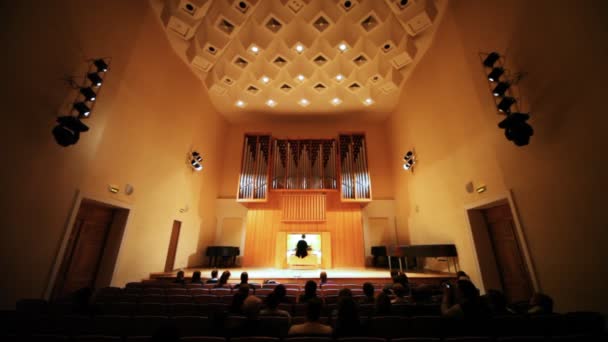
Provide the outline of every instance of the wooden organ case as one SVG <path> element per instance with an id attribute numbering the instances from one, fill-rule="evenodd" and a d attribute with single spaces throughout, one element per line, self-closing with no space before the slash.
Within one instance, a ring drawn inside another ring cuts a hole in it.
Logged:
<path id="1" fill-rule="evenodd" d="M 268 200 L 269 191 L 286 192 L 315 192 L 340 191 L 340 199 L 344 202 L 368 202 L 372 200 L 371 183 L 368 168 L 365 139 L 365 134 L 340 134 L 338 139 L 284 139 L 272 138 L 267 134 L 245 134 L 242 159 L 237 196 L 237 202 L 264 202 Z"/>

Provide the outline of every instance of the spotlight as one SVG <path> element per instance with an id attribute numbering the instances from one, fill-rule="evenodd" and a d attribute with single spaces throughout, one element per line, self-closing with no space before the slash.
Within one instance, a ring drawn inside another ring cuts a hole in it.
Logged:
<path id="1" fill-rule="evenodd" d="M 85 132 L 90 129 L 85 125 L 77 118 L 73 116 L 63 116 L 57 118 L 58 125 L 51 131 L 57 143 L 61 146 L 66 147 L 71 145 L 76 144 L 79 139 L 81 132 Z"/>
<path id="2" fill-rule="evenodd" d="M 84 96 L 86 101 L 92 102 L 96 100 L 96 94 L 91 87 L 87 87 L 85 88 L 80 88 L 80 93 Z"/>
<path id="3" fill-rule="evenodd" d="M 495 67 L 497 68 L 493 68 L 491 72 L 488 75 L 488 80 L 492 82 L 497 82 L 500 77 L 504 72 L 504 69 L 499 67 Z"/>
<path id="4" fill-rule="evenodd" d="M 80 118 L 81 117 L 88 117 L 90 114 L 90 108 L 83 102 L 78 102 L 73 104 L 73 108 L 78 112 Z"/>
<path id="5" fill-rule="evenodd" d="M 97 74 L 99 73 L 89 73 L 87 76 L 87 77 L 92 83 L 92 85 L 98 87 L 102 85 L 103 79 Z"/>
<path id="6" fill-rule="evenodd" d="M 108 64 L 102 59 L 98 59 L 93 62 L 96 67 L 97 67 L 99 73 L 100 72 L 107 72 L 108 68 Z"/>
<path id="7" fill-rule="evenodd" d="M 504 97 L 500 102 L 497 107 L 500 112 L 506 113 L 510 113 L 510 106 L 517 102 L 516 101 L 513 97 Z"/>
<path id="8" fill-rule="evenodd" d="M 190 163 L 193 169 L 197 171 L 201 171 L 203 168 L 203 167 L 200 163 L 196 162 L 193 158 Z"/>
<path id="9" fill-rule="evenodd" d="M 404 161 L 403 168 L 404 170 L 408 171 L 412 169 L 416 161 L 415 162 L 415 157 L 413 151 L 409 151 L 404 155 L 403 160 Z"/>
<path id="10" fill-rule="evenodd" d="M 484 65 L 487 67 L 491 68 L 500 57 L 500 55 L 496 52 L 492 52 L 484 59 L 483 64 Z"/>
<path id="11" fill-rule="evenodd" d="M 534 131 L 532 127 L 526 122 L 529 118 L 529 114 L 519 113 L 514 113 L 508 115 L 505 119 L 498 124 L 499 128 L 505 129 L 505 136 L 509 141 L 513 141 L 517 146 L 524 146 L 529 144 L 530 137 L 533 135 Z"/>
<path id="12" fill-rule="evenodd" d="M 500 97 L 504 96 L 505 92 L 509 89 L 510 85 L 509 83 L 505 82 L 499 82 L 497 86 L 495 87 L 493 91 L 493 95 L 496 97 Z"/>
<path id="13" fill-rule="evenodd" d="M 190 161 L 190 164 L 194 170 L 199 171 L 200 171 L 204 168 L 203 167 L 201 163 L 203 160 L 203 159 L 199 152 L 195 151 L 191 152 L 191 154 L 192 157 Z"/>

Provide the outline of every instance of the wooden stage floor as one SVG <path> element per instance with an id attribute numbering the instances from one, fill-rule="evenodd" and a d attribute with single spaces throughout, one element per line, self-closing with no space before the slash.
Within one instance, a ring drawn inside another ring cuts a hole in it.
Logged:
<path id="1" fill-rule="evenodd" d="M 236 268 L 217 268 L 220 274 L 225 270 L 229 270 L 231 273 L 230 283 L 237 283 L 240 279 L 240 273 L 244 271 L 248 272 L 250 282 L 262 283 L 264 280 L 271 279 L 283 283 L 303 283 L 309 280 L 318 280 L 321 271 L 327 272 L 329 280 L 335 283 L 361 283 L 366 281 L 375 282 L 386 282 L 390 281 L 390 273 L 388 269 L 378 268 L 344 268 L 300 270 L 290 269 L 264 268 Z M 417 283 L 438 284 L 444 281 L 456 278 L 455 273 L 445 273 L 429 271 L 421 271 L 419 272 L 406 272 L 407 275 L 411 282 Z M 194 271 L 200 271 L 203 278 L 209 278 L 212 268 L 187 268 L 183 270 L 187 278 L 191 277 Z M 174 278 L 178 270 L 171 272 L 165 272 L 151 273 L 150 279 L 159 279 Z"/>

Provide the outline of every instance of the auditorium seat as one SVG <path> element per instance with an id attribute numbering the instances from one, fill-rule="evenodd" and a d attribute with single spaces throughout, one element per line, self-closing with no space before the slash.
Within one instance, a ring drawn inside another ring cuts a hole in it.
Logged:
<path id="1" fill-rule="evenodd" d="M 261 336 L 250 336 L 248 337 L 240 337 L 232 338 L 231 337 L 230 342 L 280 342 L 280 339 L 275 337 Z"/>
<path id="2" fill-rule="evenodd" d="M 165 293 L 164 289 L 163 288 L 151 287 L 146 287 L 148 288 L 144 288 L 143 295 L 164 295 Z"/>
<path id="3" fill-rule="evenodd" d="M 327 296 L 338 295 L 339 289 L 337 288 L 323 288 L 320 292 L 321 295 L 327 297 Z"/>
<path id="4" fill-rule="evenodd" d="M 293 305 L 294 304 L 286 303 L 281 303 L 278 305 L 278 309 L 286 311 L 292 315 L 294 314 Z"/>
<path id="5" fill-rule="evenodd" d="M 201 288 L 192 288 L 188 289 L 188 293 L 192 296 L 197 295 L 210 294 L 210 293 L 209 289 L 200 287 Z"/>
<path id="6" fill-rule="evenodd" d="M 250 331 L 248 331 L 250 326 L 247 318 L 243 316 L 229 316 L 225 318 L 223 327 L 224 335 L 227 337 L 234 337 L 245 336 L 250 335 Z"/>
<path id="7" fill-rule="evenodd" d="M 406 319 L 409 323 L 407 326 L 409 336 L 422 337 L 440 337 L 443 335 L 444 327 L 443 323 L 444 319 L 438 316 L 416 316 Z"/>
<path id="8" fill-rule="evenodd" d="M 179 336 L 183 337 L 188 336 L 203 336 L 210 335 L 210 328 L 209 321 L 207 317 L 195 316 L 182 316 L 178 317 L 174 317 L 170 320 L 175 326 L 178 330 Z"/>
<path id="9" fill-rule="evenodd" d="M 74 339 L 75 342 L 121 342 L 122 338 L 119 336 L 114 336 L 92 335 L 86 335 L 84 336 L 75 336 Z"/>
<path id="10" fill-rule="evenodd" d="M 229 305 L 232 303 L 234 296 L 232 295 L 227 295 L 223 296 L 218 296 L 218 302 L 221 303 Z"/>
<path id="11" fill-rule="evenodd" d="M 164 287 L 168 289 L 173 288 L 183 288 L 184 286 L 185 285 L 178 283 L 174 283 L 170 282 L 166 284 L 165 285 Z"/>
<path id="12" fill-rule="evenodd" d="M 511 336 L 509 337 L 498 337 L 495 342 L 545 342 L 550 341 L 543 336 Z"/>
<path id="13" fill-rule="evenodd" d="M 210 295 L 221 296 L 228 296 L 232 295 L 231 289 L 229 288 L 214 288 L 210 289 Z"/>
<path id="14" fill-rule="evenodd" d="M 125 336 L 131 324 L 130 317 L 126 316 L 110 315 L 104 316 L 98 316 L 94 318 L 93 325 L 94 332 L 96 335 L 111 336 Z"/>
<path id="15" fill-rule="evenodd" d="M 179 287 L 181 288 L 168 288 L 165 290 L 165 294 L 168 295 L 190 295 L 188 290 L 185 288 Z"/>
<path id="16" fill-rule="evenodd" d="M 93 319 L 91 317 L 82 315 L 65 315 L 56 317 L 56 322 L 58 330 L 64 334 L 72 336 L 93 334 L 95 332 Z"/>
<path id="17" fill-rule="evenodd" d="M 137 309 L 135 315 L 140 316 L 164 316 L 167 314 L 166 309 L 166 305 L 163 303 L 151 302 L 153 303 L 141 303 L 137 305 Z"/>
<path id="18" fill-rule="evenodd" d="M 525 336 L 529 335 L 530 328 L 529 327 L 530 321 L 529 317 L 521 315 L 506 315 L 504 316 L 498 316 L 493 318 L 490 323 L 490 328 L 494 336 Z"/>
<path id="19" fill-rule="evenodd" d="M 134 314 L 137 310 L 137 304 L 133 302 L 110 302 L 108 303 L 102 303 L 100 306 L 101 314 L 108 315 L 119 315 L 130 316 Z"/>
<path id="20" fill-rule="evenodd" d="M 162 295 L 144 295 L 139 297 L 139 303 L 166 303 L 166 296 Z"/>
<path id="21" fill-rule="evenodd" d="M 132 318 L 132 319 L 129 331 L 128 332 L 128 336 L 153 336 L 157 330 L 162 328 L 168 326 L 169 321 L 168 317 L 164 316 L 136 316 Z"/>
<path id="22" fill-rule="evenodd" d="M 192 296 L 188 295 L 166 295 L 167 303 L 193 303 L 193 299 Z"/>
<path id="23" fill-rule="evenodd" d="M 584 312 L 570 312 L 563 315 L 563 319 L 564 327 L 568 335 L 597 335 L 604 334 L 606 330 L 604 317 L 599 312 Z"/>
<path id="24" fill-rule="evenodd" d="M 320 337 L 314 336 L 316 337 L 310 336 L 304 336 L 300 337 L 290 337 L 285 339 L 284 341 L 289 342 L 331 342 L 333 338 L 327 337 Z"/>
<path id="25" fill-rule="evenodd" d="M 143 288 L 139 287 L 127 287 L 121 292 L 124 294 L 128 294 L 139 295 L 143 294 Z"/>
<path id="26" fill-rule="evenodd" d="M 297 301 L 297 296 L 293 295 L 287 294 L 284 299 L 285 302 L 295 304 Z"/>
<path id="27" fill-rule="evenodd" d="M 171 303 L 166 306 L 166 311 L 168 315 L 173 317 L 176 316 L 196 316 L 200 314 L 199 306 L 195 304 L 191 303 Z"/>
<path id="28" fill-rule="evenodd" d="M 303 303 L 300 303 L 293 305 L 293 315 L 296 316 L 304 316 L 306 313 L 307 304 Z"/>
<path id="29" fill-rule="evenodd" d="M 344 337 L 336 339 L 337 342 L 386 342 L 386 339 L 378 337 Z"/>
<path id="30" fill-rule="evenodd" d="M 143 284 L 140 282 L 130 282 L 125 285 L 125 288 L 143 288 Z"/>
<path id="31" fill-rule="evenodd" d="M 274 291 L 273 290 L 273 289 L 260 288 L 255 291 L 255 295 L 258 296 L 266 296 Z"/>
<path id="32" fill-rule="evenodd" d="M 197 283 L 188 283 L 190 284 L 186 284 L 183 286 L 187 289 L 199 289 L 203 288 L 203 284 Z"/>
<path id="33" fill-rule="evenodd" d="M 290 326 L 287 317 L 273 317 L 260 317 L 255 334 L 261 336 L 268 336 L 280 338 L 284 338 L 286 336 Z"/>
<path id="34" fill-rule="evenodd" d="M 326 305 L 332 304 L 336 304 L 338 301 L 338 296 L 337 294 L 335 295 L 325 295 L 324 297 L 324 301 Z"/>
<path id="35" fill-rule="evenodd" d="M 218 297 L 214 295 L 206 294 L 202 294 L 200 295 L 193 295 L 192 298 L 193 302 L 199 304 L 206 304 L 215 303 L 218 301 Z"/>
<path id="36" fill-rule="evenodd" d="M 31 314 L 40 314 L 47 313 L 48 309 L 48 304 L 46 300 L 40 299 L 22 299 L 16 302 L 16 308 L 17 312 Z"/>
<path id="37" fill-rule="evenodd" d="M 407 336 L 409 332 L 409 326 L 404 318 L 395 316 L 381 316 L 371 318 L 369 323 L 370 329 L 370 334 L 373 336 L 392 339 Z"/>
<path id="38" fill-rule="evenodd" d="M 122 294 L 122 295 L 114 297 L 114 301 L 119 302 L 130 302 L 134 303 L 138 302 L 140 297 L 139 295 L 129 294 Z"/>
<path id="39" fill-rule="evenodd" d="M 444 339 L 444 342 L 492 342 L 495 340 L 491 337 L 487 336 L 467 336 L 463 337 L 453 337 Z"/>
<path id="40" fill-rule="evenodd" d="M 439 342 L 442 340 L 439 338 L 434 338 L 414 337 L 409 337 L 407 338 L 401 338 L 391 339 L 391 342 Z"/>
<path id="41" fill-rule="evenodd" d="M 184 337 L 180 338 L 180 341 L 187 342 L 226 342 L 226 339 L 223 337 L 203 336 L 198 336 L 196 337 Z"/>
<path id="42" fill-rule="evenodd" d="M 35 335 L 28 336 L 26 340 L 28 341 L 39 342 L 65 342 L 70 341 L 70 337 L 62 335 L 46 334 L 33 334 Z"/>

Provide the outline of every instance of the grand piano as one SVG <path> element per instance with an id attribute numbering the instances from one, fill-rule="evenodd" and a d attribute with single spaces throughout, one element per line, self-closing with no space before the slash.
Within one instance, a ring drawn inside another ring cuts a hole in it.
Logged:
<path id="1" fill-rule="evenodd" d="M 227 246 L 208 246 L 206 251 L 206 255 L 209 259 L 208 263 L 209 267 L 234 266 L 236 261 L 236 257 L 240 255 L 240 251 L 239 247 Z"/>
<path id="2" fill-rule="evenodd" d="M 403 269 L 401 259 L 405 259 L 405 268 L 408 269 L 407 261 L 408 257 L 416 258 L 425 257 L 448 257 L 448 271 L 451 271 L 450 264 L 450 260 L 452 261 L 456 272 L 458 269 L 458 265 L 456 261 L 457 253 L 455 245 L 451 244 L 434 244 L 432 245 L 397 245 L 389 246 L 388 253 L 389 269 L 392 269 L 391 262 L 391 257 L 397 257 L 399 261 L 399 268 L 401 272 Z M 416 265 L 420 265 L 417 261 Z"/>

